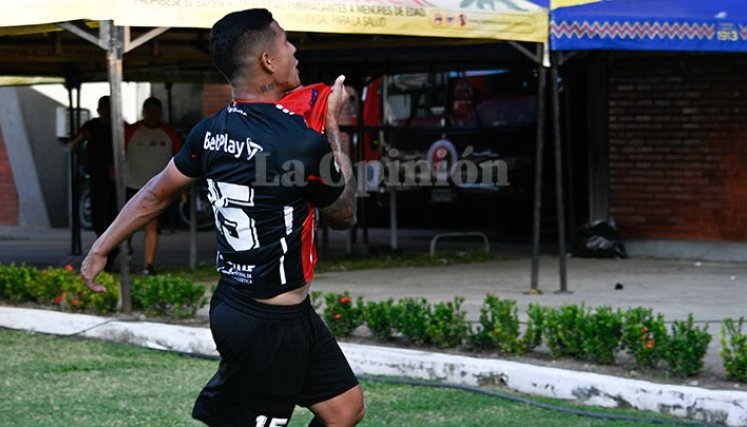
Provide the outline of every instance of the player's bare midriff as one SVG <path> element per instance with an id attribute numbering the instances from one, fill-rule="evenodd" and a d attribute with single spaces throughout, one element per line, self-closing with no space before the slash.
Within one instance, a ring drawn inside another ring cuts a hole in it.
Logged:
<path id="1" fill-rule="evenodd" d="M 305 300 L 309 292 L 311 281 L 305 285 L 299 288 L 289 291 L 268 299 L 261 299 L 255 298 L 256 301 L 266 304 L 273 305 L 294 305 L 299 304 Z"/>

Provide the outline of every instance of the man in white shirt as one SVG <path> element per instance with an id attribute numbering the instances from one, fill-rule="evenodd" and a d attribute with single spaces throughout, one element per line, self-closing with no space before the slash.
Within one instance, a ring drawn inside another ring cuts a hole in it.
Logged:
<path id="1" fill-rule="evenodd" d="M 181 146 L 179 138 L 172 128 L 161 122 L 162 112 L 162 104 L 156 97 L 150 97 L 144 101 L 142 113 L 143 119 L 126 127 L 125 134 L 126 153 L 125 184 L 127 191 L 128 200 L 153 177 L 159 173 L 168 163 Z M 144 274 L 153 276 L 156 272 L 153 265 L 158 243 L 158 222 L 156 218 L 145 225 L 144 250 Z"/>

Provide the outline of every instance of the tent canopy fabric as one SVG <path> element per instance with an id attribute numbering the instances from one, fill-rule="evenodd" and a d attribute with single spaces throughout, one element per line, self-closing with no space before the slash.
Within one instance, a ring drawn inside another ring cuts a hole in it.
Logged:
<path id="1" fill-rule="evenodd" d="M 555 8 L 551 14 L 551 50 L 637 50 L 747 52 L 747 2 L 739 0 L 598 0 L 590 3 Z"/>
<path id="2" fill-rule="evenodd" d="M 92 0 L 67 0 L 63 1 L 47 0 L 3 0 L 3 8 L 6 13 L 0 14 L 0 27 L 20 27 L 80 20 L 105 20 L 112 19 L 112 2 Z"/>
<path id="3" fill-rule="evenodd" d="M 465 67 L 476 60 L 525 60 L 515 49 L 492 48 L 481 53 L 472 51 L 467 45 L 499 45 L 498 40 L 545 43 L 548 36 L 548 0 L 329 0 L 114 0 L 103 2 L 99 0 L 3 0 L 5 6 L 15 14 L 0 14 L 0 76 L 76 76 L 77 81 L 98 81 L 108 79 L 103 49 L 59 27 L 54 23 L 67 21 L 97 36 L 100 20 L 113 20 L 115 24 L 128 27 L 133 39 L 146 33 L 153 27 L 168 27 L 169 31 L 125 54 L 124 78 L 129 81 L 222 82 L 222 77 L 216 73 L 207 52 L 208 31 L 216 19 L 231 11 L 254 7 L 268 7 L 286 30 L 306 65 L 337 60 L 348 52 L 356 52 L 355 61 L 372 61 L 367 66 L 408 62 L 431 63 L 450 60 Z M 434 53 L 428 47 L 440 47 Z"/>
<path id="4" fill-rule="evenodd" d="M 122 0 L 103 2 L 96 0 L 4 0 L 6 10 L 13 10 L 17 13 L 0 15 L 0 27 L 16 27 L 19 33 L 28 32 L 27 26 L 79 20 L 113 20 L 115 25 L 137 27 L 210 28 L 217 19 L 232 11 L 255 7 L 265 7 L 271 10 L 278 21 L 287 31 L 350 34 L 374 34 L 411 36 L 496 39 L 543 43 L 548 37 L 548 9 L 528 0 L 397 0 L 384 2 L 377 0 Z M 13 30 L 5 29 L 6 34 Z"/>

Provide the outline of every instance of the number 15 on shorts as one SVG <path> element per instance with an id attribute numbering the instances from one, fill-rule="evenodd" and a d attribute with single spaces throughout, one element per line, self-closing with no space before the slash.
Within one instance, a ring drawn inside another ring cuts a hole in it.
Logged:
<path id="1" fill-rule="evenodd" d="M 286 427 L 288 420 L 287 418 L 274 418 L 270 419 L 270 423 L 266 424 L 269 419 L 265 416 L 261 415 L 256 417 L 256 427 Z"/>

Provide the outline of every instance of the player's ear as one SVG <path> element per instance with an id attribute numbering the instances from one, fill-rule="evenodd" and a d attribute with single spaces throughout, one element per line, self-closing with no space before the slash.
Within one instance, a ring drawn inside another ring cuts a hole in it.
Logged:
<path id="1" fill-rule="evenodd" d="M 269 73 L 274 73 L 274 59 L 272 55 L 269 51 L 262 51 L 259 56 L 260 67 L 264 70 Z"/>

